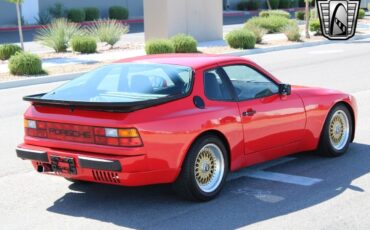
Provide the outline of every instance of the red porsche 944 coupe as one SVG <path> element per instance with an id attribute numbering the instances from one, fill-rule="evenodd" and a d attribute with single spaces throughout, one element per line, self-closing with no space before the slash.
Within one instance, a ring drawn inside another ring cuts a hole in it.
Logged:
<path id="1" fill-rule="evenodd" d="M 209 200 L 218 195 L 224 184 L 228 172 L 297 152 L 315 150 L 327 156 L 336 157 L 345 153 L 354 137 L 356 116 L 356 102 L 353 96 L 335 90 L 285 85 L 254 62 L 240 57 L 193 54 L 155 55 L 126 59 L 97 69 L 70 81 L 50 92 L 23 97 L 32 103 L 24 115 L 25 141 L 16 148 L 17 156 L 31 161 L 35 169 L 41 173 L 58 175 L 74 181 L 86 181 L 131 186 L 165 183 L 173 183 L 175 190 L 184 197 L 195 200 Z"/>

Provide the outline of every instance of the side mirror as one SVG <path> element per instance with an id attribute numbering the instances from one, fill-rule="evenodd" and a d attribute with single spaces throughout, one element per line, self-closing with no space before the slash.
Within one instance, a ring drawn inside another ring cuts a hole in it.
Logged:
<path id="1" fill-rule="evenodd" d="M 290 95 L 291 93 L 291 85 L 287 84 L 279 84 L 279 94 L 282 95 Z"/>

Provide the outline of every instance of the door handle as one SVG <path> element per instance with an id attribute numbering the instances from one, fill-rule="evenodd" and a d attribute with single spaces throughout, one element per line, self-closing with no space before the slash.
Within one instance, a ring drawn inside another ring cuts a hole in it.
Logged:
<path id="1" fill-rule="evenodd" d="M 242 115 L 245 116 L 253 116 L 256 112 L 256 110 L 250 109 L 248 110 L 243 112 Z"/>

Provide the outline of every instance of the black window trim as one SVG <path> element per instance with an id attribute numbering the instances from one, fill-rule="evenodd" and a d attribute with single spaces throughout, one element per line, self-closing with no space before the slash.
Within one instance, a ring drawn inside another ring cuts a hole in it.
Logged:
<path id="1" fill-rule="evenodd" d="M 218 66 L 216 67 L 215 67 L 207 69 L 204 70 L 202 76 L 203 74 L 203 92 L 206 98 L 211 101 L 233 102 L 234 102 L 238 101 L 237 94 L 236 96 L 235 90 L 230 80 L 223 69 Z M 221 79 L 225 84 L 227 90 L 228 90 L 231 97 L 231 99 L 212 99 L 207 96 L 205 90 L 205 73 L 214 70 L 219 75 Z"/>
<path id="2" fill-rule="evenodd" d="M 241 100 L 238 96 L 235 90 L 235 87 L 233 86 L 229 76 L 223 68 L 225 67 L 232 66 L 237 66 L 239 65 L 248 67 L 254 70 L 270 81 L 278 87 L 279 87 L 279 84 L 271 78 L 268 76 L 267 76 L 259 70 L 256 68 L 248 64 L 244 63 L 235 63 L 233 64 L 220 65 L 219 67 L 220 69 L 223 73 L 227 79 L 228 83 L 229 81 L 232 88 L 232 95 L 234 95 L 236 99 L 237 102 L 248 101 L 259 99 L 272 96 L 280 93 L 278 92 L 267 96 L 263 96 L 247 99 L 245 99 Z"/>

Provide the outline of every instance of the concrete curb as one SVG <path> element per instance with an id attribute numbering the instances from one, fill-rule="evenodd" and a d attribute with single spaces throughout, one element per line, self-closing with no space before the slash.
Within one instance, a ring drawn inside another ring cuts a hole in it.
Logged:
<path id="1" fill-rule="evenodd" d="M 61 81 L 65 81 L 73 79 L 86 72 L 79 72 L 77 73 L 72 73 L 56 75 L 49 76 L 31 77 L 28 79 L 15 80 L 4 82 L 0 82 L 0 90 L 5 89 L 20 87 L 25 86 L 41 84 L 56 82 Z"/>
<path id="2" fill-rule="evenodd" d="M 366 34 L 368 35 L 358 35 L 349 40 L 343 41 L 323 40 L 324 41 L 309 42 L 296 44 L 283 46 L 278 46 L 274 47 L 246 50 L 236 52 L 226 53 L 228 55 L 239 56 L 243 56 L 256 54 L 265 53 L 269 52 L 286 50 L 290 49 L 294 49 L 303 48 L 321 45 L 337 43 L 341 43 L 345 42 L 352 41 L 360 40 L 370 38 L 370 34 Z"/>

